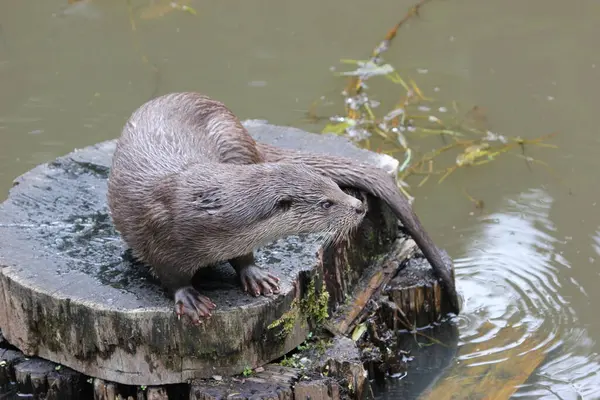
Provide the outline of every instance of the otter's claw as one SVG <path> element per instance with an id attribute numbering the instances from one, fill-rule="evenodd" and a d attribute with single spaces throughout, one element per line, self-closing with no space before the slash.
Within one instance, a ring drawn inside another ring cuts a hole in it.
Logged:
<path id="1" fill-rule="evenodd" d="M 175 311 L 180 319 L 183 314 L 190 318 L 193 324 L 197 325 L 203 322 L 203 319 L 208 319 L 211 315 L 211 310 L 215 309 L 216 305 L 207 297 L 199 293 L 197 290 L 190 286 L 186 286 L 177 290 L 175 294 Z"/>
<path id="2" fill-rule="evenodd" d="M 251 265 L 242 269 L 239 274 L 242 285 L 244 291 L 249 292 L 256 296 L 262 295 L 269 296 L 274 293 L 276 294 L 280 292 L 280 288 L 278 283 L 280 279 L 276 276 L 271 274 L 256 266 Z"/>

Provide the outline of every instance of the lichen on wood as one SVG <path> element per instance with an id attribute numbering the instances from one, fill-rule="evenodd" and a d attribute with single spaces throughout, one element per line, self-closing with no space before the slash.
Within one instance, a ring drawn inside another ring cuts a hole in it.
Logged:
<path id="1" fill-rule="evenodd" d="M 314 327 L 318 327 L 329 315 L 328 311 L 329 303 L 329 295 L 325 283 L 323 282 L 319 291 L 316 290 L 315 282 L 319 278 L 314 275 L 309 281 L 306 292 L 294 298 L 289 310 L 285 312 L 282 316 L 268 325 L 268 329 L 280 328 L 277 333 L 278 337 L 285 337 L 290 333 L 297 322 L 300 321 L 304 325 L 310 324 Z M 301 286 L 300 282 L 297 286 Z"/>
<path id="2" fill-rule="evenodd" d="M 321 288 L 318 292 L 316 289 L 316 279 L 311 279 L 305 296 L 300 303 L 300 308 L 302 313 L 308 316 L 309 319 L 313 320 L 315 324 L 319 324 L 329 317 L 328 309 L 330 297 L 326 287 L 325 282 L 322 282 Z"/>
<path id="3" fill-rule="evenodd" d="M 272 329 L 280 327 L 280 331 L 276 334 L 280 338 L 285 337 L 291 333 L 300 316 L 300 308 L 298 304 L 298 299 L 294 298 L 289 310 L 285 312 L 282 316 L 268 325 L 268 329 Z"/>

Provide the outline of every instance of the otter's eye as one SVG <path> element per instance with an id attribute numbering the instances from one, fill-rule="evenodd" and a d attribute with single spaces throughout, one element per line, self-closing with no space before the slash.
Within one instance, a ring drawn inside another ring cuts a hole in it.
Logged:
<path id="1" fill-rule="evenodd" d="M 278 201 L 278 206 L 281 210 L 286 211 L 290 209 L 292 205 L 292 200 L 290 199 L 282 199 Z"/>
<path id="2" fill-rule="evenodd" d="M 322 208 L 327 209 L 329 209 L 333 204 L 334 203 L 328 200 L 321 202 L 321 204 Z"/>

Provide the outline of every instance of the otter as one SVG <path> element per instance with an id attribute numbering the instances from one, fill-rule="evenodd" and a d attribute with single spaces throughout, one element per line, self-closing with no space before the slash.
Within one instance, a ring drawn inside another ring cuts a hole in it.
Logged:
<path id="1" fill-rule="evenodd" d="M 256 266 L 253 251 L 258 247 L 286 236 L 305 233 L 326 233 L 331 240 L 337 240 L 354 230 L 363 220 L 366 210 L 362 201 L 346 193 L 332 180 L 311 167 L 298 163 L 267 162 L 257 149 L 256 144 L 237 119 L 222 103 L 194 93 L 174 93 L 151 100 L 136 110 L 126 123 L 118 140 L 109 174 L 107 199 L 113 223 L 135 258 L 148 266 L 175 301 L 175 311 L 179 317 L 186 315 L 197 325 L 210 316 L 215 304 L 191 285 L 191 279 L 200 268 L 226 261 L 235 269 L 243 289 L 255 295 L 269 295 L 280 292 L 278 277 Z"/>
<path id="2" fill-rule="evenodd" d="M 343 192 L 341 188 L 352 187 L 380 198 L 390 206 L 426 257 L 447 293 L 453 313 L 459 314 L 458 298 L 449 267 L 451 261 L 433 242 L 422 226 L 408 201 L 398 189 L 395 180 L 382 169 L 343 157 L 280 148 L 255 141 L 232 112 L 221 102 L 196 92 L 180 92 L 163 95 L 150 100 L 135 110 L 124 126 L 114 154 L 108 182 L 108 205 L 116 228 L 137 259 L 148 265 L 174 299 L 177 316 L 187 315 L 195 324 L 210 316 L 215 304 L 191 286 L 191 278 L 199 268 L 228 260 L 236 271 L 243 289 L 255 295 L 279 293 L 279 278 L 264 271 L 255 264 L 253 250 L 267 243 L 293 234 L 325 232 L 336 240 L 348 234 L 361 223 L 366 211 L 361 201 Z"/>

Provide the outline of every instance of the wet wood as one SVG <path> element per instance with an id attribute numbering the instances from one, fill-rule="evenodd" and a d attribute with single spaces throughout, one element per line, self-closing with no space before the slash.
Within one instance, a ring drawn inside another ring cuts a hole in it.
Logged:
<path id="1" fill-rule="evenodd" d="M 344 336 L 337 336 L 332 339 L 331 344 L 319 358 L 316 364 L 316 369 L 322 373 L 327 373 L 328 377 L 335 378 L 336 382 L 354 399 L 372 398 L 373 394 L 368 378 L 368 374 L 363 365 L 360 352 L 355 342 Z"/>
<path id="2" fill-rule="evenodd" d="M 187 385 L 176 385 L 170 395 L 166 386 L 149 386 L 151 387 L 141 386 L 135 387 L 135 386 L 119 384 L 112 382 L 108 382 L 97 378 L 93 380 L 93 400 L 158 400 L 181 399 L 187 399 L 189 390 Z"/>
<path id="3" fill-rule="evenodd" d="M 418 248 L 414 245 L 404 253 L 404 265 L 401 271 L 390 280 L 383 294 L 382 304 L 379 313 L 389 328 L 394 330 L 422 328 L 440 321 L 447 316 L 451 309 L 445 292 L 434 275 L 429 263 L 423 257 L 415 257 Z M 386 303 L 392 307 L 385 307 Z"/>
<path id="4" fill-rule="evenodd" d="M 400 263 L 415 252 L 416 245 L 414 241 L 399 237 L 388 254 L 383 261 L 378 263 L 366 273 L 362 284 L 357 285 L 351 297 L 353 300 L 341 306 L 332 319 L 325 323 L 325 327 L 330 330 L 333 334 L 340 335 L 348 335 L 354 328 L 358 324 L 362 322 L 369 309 L 367 305 L 370 300 L 375 300 L 387 284 L 398 272 L 400 267 Z"/>
<path id="5" fill-rule="evenodd" d="M 525 383 L 530 376 L 542 362 L 546 356 L 545 352 L 549 345 L 544 343 L 544 339 L 534 333 L 521 345 L 511 348 L 506 348 L 507 344 L 516 343 L 522 338 L 524 331 L 519 328 L 504 328 L 492 339 L 463 346 L 458 355 L 479 352 L 483 352 L 487 349 L 504 348 L 503 352 L 480 359 L 472 359 L 454 365 L 436 385 L 421 396 L 419 400 L 434 400 L 475 399 L 498 400 L 509 399 L 516 391 L 519 385 Z M 480 362 L 494 360 L 499 361 L 480 365 L 471 365 Z"/>
<path id="6" fill-rule="evenodd" d="M 264 367 L 264 371 L 258 372 L 247 378 L 237 377 L 219 377 L 219 379 L 205 380 L 193 383 L 190 388 L 189 400 L 218 400 L 232 398 L 239 400 L 245 399 L 260 400 L 269 400 L 273 399 L 284 400 L 294 400 L 294 384 L 299 379 L 300 371 L 296 369 L 273 364 L 270 364 Z"/>
<path id="7" fill-rule="evenodd" d="M 0 348 L 0 388 L 5 388 L 9 386 L 11 382 L 16 382 L 14 366 L 21 361 L 25 359 L 25 356 L 20 351 L 9 349 Z"/>
<path id="8" fill-rule="evenodd" d="M 112 382 L 107 382 L 101 379 L 94 379 L 93 384 L 94 400 L 116 400 L 118 392 L 117 384 Z"/>
<path id="9" fill-rule="evenodd" d="M 332 379 L 325 378 L 323 379 L 315 380 L 304 382 L 298 382 L 295 387 L 295 400 L 340 400 L 340 388 L 337 382 Z"/>
<path id="10" fill-rule="evenodd" d="M 0 348 L 0 394 L 9 391 L 17 392 L 22 396 L 26 396 L 41 399 L 51 400 L 56 399 L 73 400 L 84 398 L 89 391 L 86 386 L 85 376 L 75 371 L 43 359 L 26 357 L 23 353 L 17 350 L 5 348 Z"/>
<path id="11" fill-rule="evenodd" d="M 283 240 L 257 251 L 257 260 L 282 278 L 282 294 L 267 299 L 244 296 L 235 282 L 235 274 L 218 269 L 218 288 L 210 278 L 206 289 L 221 307 L 202 328 L 176 321 L 170 301 L 146 270 L 131 262 L 109 219 L 105 202 L 106 181 L 114 140 L 80 150 L 36 168 L 18 179 L 7 201 L 0 206 L 0 216 L 6 248 L 0 255 L 0 322 L 9 341 L 30 356 L 26 356 L 0 340 L 0 387 L 15 387 L 21 393 L 44 399 L 92 398 L 96 400 L 166 400 L 170 398 L 208 399 L 309 399 L 368 398 L 373 395 L 357 344 L 348 337 L 356 326 L 374 314 L 397 329 L 402 318 L 423 324 L 438 321 L 444 311 L 444 300 L 432 270 L 413 241 L 398 229 L 398 223 L 390 208 L 374 197 L 366 196 L 368 212 L 363 224 L 351 237 L 332 246 L 317 238 L 295 237 Z M 300 314 L 283 338 L 268 326 L 288 311 L 293 300 L 301 296 L 314 276 L 323 281 L 330 296 L 327 307 L 334 318 L 325 325 L 337 336 L 328 350 L 311 359 L 311 373 L 271 364 L 245 378 L 239 375 L 247 367 L 256 368 L 282 356 L 302 343 L 311 328 L 308 316 Z M 338 138 L 311 134 L 298 130 L 248 120 L 245 124 L 256 139 L 291 148 L 323 151 L 348 156 L 393 172 L 398 161 L 358 149 Z M 31 242 L 52 251 L 32 255 Z M 53 362 L 76 367 L 82 374 Z M 305 379 L 305 373 L 318 379 Z M 359 199 L 363 194 L 351 190 Z"/>
<path id="12" fill-rule="evenodd" d="M 143 391 L 138 392 L 138 400 L 169 400 L 169 396 L 165 387 L 151 387 Z M 143 395 L 145 391 L 145 396 Z"/>
<path id="13" fill-rule="evenodd" d="M 227 263 L 204 270 L 201 289 L 218 305 L 211 319 L 201 326 L 192 326 L 185 318 L 180 321 L 173 311 L 172 301 L 145 267 L 133 261 L 111 221 L 106 202 L 107 179 L 116 142 L 108 141 L 81 149 L 37 167 L 18 178 L 6 201 L 0 205 L 0 240 L 4 245 L 0 257 L 0 325 L 7 340 L 26 354 L 59 363 L 90 376 L 128 385 L 166 385 L 219 375 L 228 376 L 241 373 L 246 367 L 255 368 L 279 358 L 303 342 L 310 330 L 305 314 L 290 323 L 284 335 L 268 327 L 289 311 L 297 295 L 296 288 L 305 289 L 315 275 L 325 280 L 332 310 L 342 303 L 368 267 L 388 250 L 397 233 L 397 220 L 386 205 L 372 197 L 367 200 L 369 211 L 364 223 L 350 238 L 334 246 L 320 235 L 294 236 L 272 243 L 256 251 L 257 264 L 281 278 L 281 293 L 268 298 L 250 296 L 241 290 L 234 271 Z M 358 148 L 346 139 L 333 135 L 318 135 L 291 128 L 274 126 L 258 121 L 245 121 L 245 125 L 256 140 L 282 147 L 342 155 L 392 172 L 399 162 L 395 159 Z"/>
<path id="14" fill-rule="evenodd" d="M 363 322 L 370 313 L 376 311 L 382 321 L 392 330 L 419 328 L 438 322 L 448 314 L 449 310 L 447 299 L 427 260 L 423 258 L 422 254 L 413 240 L 405 236 L 400 236 L 395 242 L 386 256 L 366 272 L 365 283 L 356 285 L 349 301 L 338 309 L 331 320 L 325 323 L 325 327 L 335 335 L 350 335 L 356 326 Z"/>

